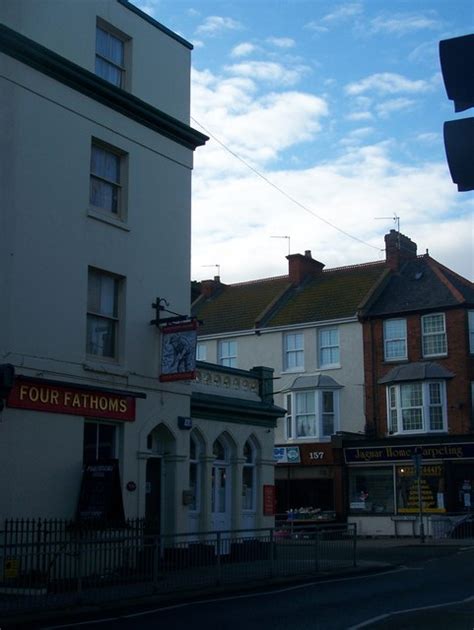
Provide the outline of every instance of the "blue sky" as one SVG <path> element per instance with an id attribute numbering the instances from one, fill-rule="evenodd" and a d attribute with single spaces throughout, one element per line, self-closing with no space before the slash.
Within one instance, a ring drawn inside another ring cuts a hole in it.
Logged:
<path id="1" fill-rule="evenodd" d="M 474 31 L 474 3 L 470 0 L 371 0 L 342 3 L 317 0 L 133 0 L 136 5 L 192 43 L 192 126 L 213 136 L 206 146 L 196 151 L 193 181 L 193 218 L 192 277 L 199 280 L 220 273 L 222 281 L 228 283 L 284 274 L 287 270 L 286 254 L 309 251 L 328 268 L 383 259 L 384 233 L 400 224 L 400 230 L 418 244 L 418 253 L 425 252 L 468 278 L 473 280 L 473 193 L 459 193 L 450 178 L 443 147 L 442 123 L 473 112 L 456 115 L 446 95 L 439 68 L 438 41 Z M 290 236 L 282 240 L 271 236 Z"/>

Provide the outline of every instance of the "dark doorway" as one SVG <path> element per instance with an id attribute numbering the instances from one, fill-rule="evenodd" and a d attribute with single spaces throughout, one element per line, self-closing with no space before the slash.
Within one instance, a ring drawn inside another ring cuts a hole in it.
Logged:
<path id="1" fill-rule="evenodd" d="M 161 521 L 161 458 L 154 457 L 147 460 L 146 471 L 146 495 L 145 514 L 147 523 L 153 524 L 153 528 L 160 533 Z"/>

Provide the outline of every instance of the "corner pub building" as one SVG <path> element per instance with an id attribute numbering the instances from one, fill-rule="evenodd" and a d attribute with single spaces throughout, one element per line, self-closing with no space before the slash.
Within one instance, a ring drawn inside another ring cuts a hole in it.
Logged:
<path id="1" fill-rule="evenodd" d="M 0 5 L 0 56 L 3 69 L 0 88 L 5 109 L 2 124 L 0 223 L 0 408 L 0 525 L 10 518 L 73 519 L 94 509 L 79 499 L 95 466 L 109 479 L 112 496 L 108 517 L 157 518 L 161 534 L 210 529 L 216 519 L 211 498 L 214 468 L 227 471 L 227 505 L 222 527 L 239 528 L 244 520 L 263 527 L 274 521 L 262 511 L 261 486 L 273 484 L 273 427 L 279 411 L 262 395 L 260 372 L 225 375 L 231 385 L 220 392 L 218 405 L 210 386 L 221 376 L 213 374 L 206 394 L 189 380 L 160 380 L 160 359 L 163 342 L 162 327 L 149 324 L 157 314 L 151 305 L 167 303 L 173 313 L 189 314 L 191 181 L 194 151 L 208 139 L 190 126 L 190 44 L 125 0 L 91 0 L 84 2 L 5 0 Z M 252 492 L 242 507 L 243 478 Z M 192 396 L 198 397 L 194 419 Z M 213 465 L 218 454 L 220 467 Z"/>

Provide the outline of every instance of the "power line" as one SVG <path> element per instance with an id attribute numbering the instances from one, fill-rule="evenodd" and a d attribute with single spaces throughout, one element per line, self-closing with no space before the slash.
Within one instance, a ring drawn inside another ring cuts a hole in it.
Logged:
<path id="1" fill-rule="evenodd" d="M 198 125 L 215 141 L 223 148 L 268 184 L 293 203 L 310 214 L 314 217 L 346 236 L 360 243 L 377 250 L 380 251 L 380 248 L 376 247 L 349 233 L 322 217 L 290 195 L 274 183 L 231 149 L 227 146 L 203 125 L 192 116 L 191 120 Z"/>

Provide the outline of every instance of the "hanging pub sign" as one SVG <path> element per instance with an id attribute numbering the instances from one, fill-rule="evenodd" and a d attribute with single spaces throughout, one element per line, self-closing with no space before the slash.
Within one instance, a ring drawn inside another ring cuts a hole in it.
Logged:
<path id="1" fill-rule="evenodd" d="M 162 348 L 160 381 L 191 380 L 195 378 L 196 353 L 197 331 L 197 320 L 182 323 L 172 324 L 161 329 L 162 335 Z"/>
<path id="2" fill-rule="evenodd" d="M 17 377 L 7 399 L 7 406 L 13 408 L 27 409 L 36 411 L 105 418 L 114 420 L 135 421 L 135 395 L 131 396 L 122 392 L 93 389 L 26 377 Z"/>

